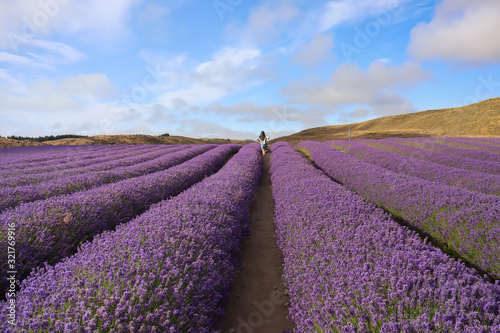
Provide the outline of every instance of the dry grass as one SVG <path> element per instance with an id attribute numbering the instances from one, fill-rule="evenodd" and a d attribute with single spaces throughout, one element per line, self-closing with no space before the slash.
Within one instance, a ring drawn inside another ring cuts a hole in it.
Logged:
<path id="1" fill-rule="evenodd" d="M 351 139 L 357 139 L 361 138 L 378 139 L 392 137 L 404 137 L 440 136 L 457 137 L 461 136 L 478 137 L 500 137 L 500 98 L 494 98 L 463 107 L 423 111 L 414 113 L 383 117 L 359 123 L 344 125 L 328 126 L 308 129 L 288 136 L 278 138 L 272 141 L 285 141 L 295 144 L 305 140 L 325 141 L 336 139 L 348 139 L 348 129 L 351 128 Z"/>

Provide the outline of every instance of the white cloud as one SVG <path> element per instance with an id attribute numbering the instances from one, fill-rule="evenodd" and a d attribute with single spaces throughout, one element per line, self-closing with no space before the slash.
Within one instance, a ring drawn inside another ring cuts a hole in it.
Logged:
<path id="1" fill-rule="evenodd" d="M 0 48 L 17 49 L 12 42 L 13 38 L 40 39 L 54 33 L 72 35 L 76 34 L 88 42 L 114 42 L 121 39 L 129 34 L 128 24 L 135 6 L 144 0 L 109 0 L 105 1 L 97 0 L 78 1 L 56 0 L 49 1 L 29 0 L 0 2 Z"/>
<path id="2" fill-rule="evenodd" d="M 267 2 L 253 10 L 250 14 L 247 22 L 244 28 L 240 29 L 231 24 L 226 27 L 226 34 L 236 40 L 243 45 L 251 45 L 253 46 L 265 44 L 274 38 L 281 35 L 286 30 L 285 27 L 290 24 L 290 22 L 300 14 L 301 11 L 284 1 L 277 1 L 275 2 Z"/>
<path id="3" fill-rule="evenodd" d="M 0 96 L 8 94 L 25 94 L 27 90 L 26 89 L 26 85 L 20 77 L 19 79 L 19 75 L 14 75 L 8 72 L 7 70 L 0 68 Z"/>
<path id="4" fill-rule="evenodd" d="M 57 82 L 45 79 L 36 81 L 27 86 L 24 94 L 12 94 L 0 97 L 0 112 L 5 114 L 13 112 L 22 112 L 27 111 L 41 113 L 47 113 L 61 111 L 66 111 L 70 113 L 79 112 L 84 104 L 90 103 L 111 97 L 113 90 L 112 84 L 105 74 L 81 74 L 76 76 L 64 78 Z"/>
<path id="5" fill-rule="evenodd" d="M 375 0 L 367 1 L 345 0 L 334 0 L 336 1 L 331 1 L 326 4 L 325 12 L 320 19 L 320 31 L 325 31 L 335 26 L 348 22 L 362 19 L 373 13 L 377 13 L 389 10 L 390 11 L 397 7 L 402 3 L 408 0 L 403 0 L 399 1 L 395 0 Z"/>
<path id="6" fill-rule="evenodd" d="M 218 100 L 227 95 L 226 91 L 220 88 L 216 87 L 212 87 L 205 85 L 194 84 L 187 89 L 173 91 L 162 94 L 159 99 L 161 103 L 169 107 L 174 107 L 179 99 L 183 100 L 190 105 L 194 105 L 206 103 Z"/>
<path id="7" fill-rule="evenodd" d="M 333 47 L 333 41 L 331 37 L 327 35 L 316 35 L 312 40 L 305 44 L 301 45 L 298 49 L 296 53 L 291 60 L 303 66 L 310 66 L 315 65 L 329 57 L 330 51 Z"/>
<path id="8" fill-rule="evenodd" d="M 60 83 L 60 87 L 63 93 L 88 101 L 106 99 L 111 97 L 114 91 L 113 85 L 105 74 L 97 73 L 92 74 L 81 74 L 71 77 L 63 78 Z"/>
<path id="9" fill-rule="evenodd" d="M 193 74 L 193 78 L 196 82 L 200 82 L 212 86 L 219 86 L 226 89 L 234 88 L 234 81 L 241 81 L 247 78 L 247 75 L 252 73 L 258 66 L 258 61 L 261 55 L 260 51 L 256 49 L 242 49 L 228 48 L 226 47 L 217 52 L 211 61 L 205 62 L 198 65 L 195 69 Z"/>
<path id="10" fill-rule="evenodd" d="M 255 137 L 255 133 L 248 131 L 242 131 L 228 128 L 216 122 L 203 120 L 195 118 L 189 118 L 191 119 L 186 119 L 179 122 L 179 126 L 176 130 L 176 135 L 188 136 L 189 137 L 200 138 L 204 137 L 209 138 L 224 138 L 247 139 Z"/>
<path id="11" fill-rule="evenodd" d="M 438 59 L 461 61 L 473 63 L 500 62 L 500 40 L 497 35 L 500 30 L 499 14 L 500 10 L 500 2 L 496 0 L 479 0 L 475 1 L 461 0 L 445 0 L 436 8 L 436 14 L 431 22 L 418 24 L 411 32 L 411 43 L 409 47 L 409 52 L 421 59 Z"/>
<path id="12" fill-rule="evenodd" d="M 84 54 L 77 50 L 67 45 L 62 43 L 42 40 L 37 40 L 33 39 L 28 41 L 28 44 L 34 47 L 47 51 L 47 54 L 37 54 L 30 52 L 29 53 L 32 57 L 36 58 L 43 62 L 50 64 L 57 63 L 74 63 L 82 60 L 86 58 Z"/>
<path id="13" fill-rule="evenodd" d="M 167 7 L 156 2 L 149 1 L 140 10 L 137 15 L 137 21 L 140 26 L 147 26 L 154 36 L 160 37 L 160 38 L 165 36 L 168 18 L 172 11 Z"/>
<path id="14" fill-rule="evenodd" d="M 162 69 L 162 74 L 166 79 L 167 84 L 166 91 L 159 98 L 160 102 L 169 107 L 173 106 L 176 99 L 181 99 L 188 104 L 193 105 L 214 102 L 231 93 L 245 89 L 255 85 L 258 81 L 259 69 L 261 54 L 259 50 L 255 49 L 247 49 L 223 48 L 215 54 L 211 60 L 196 65 L 190 68 L 185 68 L 180 73 L 178 67 L 176 69 L 167 64 L 167 70 L 163 70 L 164 66 L 160 66 Z M 179 59 L 181 69 L 186 58 Z M 184 87 L 180 89 L 174 88 L 179 86 Z"/>
<path id="15" fill-rule="evenodd" d="M 25 96 L 10 95 L 0 99 L 3 105 L 0 108 L 0 112 L 4 112 L 33 111 L 51 112 L 56 111 L 77 109 L 80 104 L 68 95 L 62 95 L 55 93 L 50 94 L 32 94 Z"/>
<path id="16" fill-rule="evenodd" d="M 165 19 L 170 13 L 170 9 L 167 7 L 160 4 L 156 2 L 147 2 L 140 11 L 138 15 L 138 23 L 142 25 L 148 25 L 152 23 L 150 22 L 156 23 Z"/>
<path id="17" fill-rule="evenodd" d="M 355 109 L 347 114 L 349 117 L 356 118 L 364 118 L 369 116 L 371 111 L 370 109 L 365 106 L 360 106 Z"/>
<path id="18" fill-rule="evenodd" d="M 34 39 L 23 39 L 23 44 L 30 47 L 30 51 L 26 52 L 26 56 L 23 56 L 6 52 L 0 52 L 0 62 L 8 63 L 16 68 L 21 68 L 25 67 L 30 68 L 39 68 L 49 70 L 56 64 L 69 64 L 78 62 L 87 56 L 67 45 L 61 43 Z"/>
<path id="19" fill-rule="evenodd" d="M 349 63 L 342 64 L 333 74 L 329 82 L 318 82 L 313 80 L 309 82 L 303 79 L 294 81 L 283 90 L 283 94 L 289 97 L 292 103 L 302 104 L 325 105 L 336 107 L 353 104 L 360 104 L 372 107 L 377 114 L 384 115 L 395 113 L 413 112 L 413 108 L 407 99 L 395 94 L 399 90 L 409 88 L 418 82 L 424 81 L 430 77 L 429 73 L 417 64 L 410 62 L 395 66 L 389 66 L 382 62 L 373 62 L 367 70 L 363 72 L 357 65 Z"/>
<path id="20" fill-rule="evenodd" d="M 11 40 L 8 38 L 13 34 L 21 36 L 29 33 L 31 35 L 33 31 L 26 26 L 32 25 L 33 16 L 40 11 L 45 15 L 46 15 L 35 0 L 27 0 L 25 1 L 0 1 L 0 47 L 13 49 L 12 48 Z M 38 28 L 36 29 L 42 33 L 46 33 L 46 29 Z"/>
<path id="21" fill-rule="evenodd" d="M 189 118 L 179 122 L 179 127 L 174 130 L 175 135 L 180 135 L 197 138 L 203 137 L 212 138 L 229 138 L 246 140 L 244 139 L 256 140 L 261 130 L 265 131 L 268 136 L 272 139 L 291 134 L 304 129 L 296 126 L 290 127 L 274 126 L 270 123 L 260 125 L 256 124 L 252 124 L 252 126 L 244 126 L 242 130 L 241 126 L 235 127 L 234 123 L 230 125 L 229 124 L 219 123 L 215 121 L 208 121 L 196 118 Z"/>
<path id="22" fill-rule="evenodd" d="M 26 57 L 13 54 L 4 52 L 0 52 L 0 63 L 2 62 L 7 63 L 18 66 L 25 67 L 40 68 L 44 68 L 46 69 L 50 68 L 47 64 L 41 63 L 38 62 L 32 59 Z"/>
<path id="23" fill-rule="evenodd" d="M 97 0 L 89 0 L 85 1 L 70 1 L 67 6 L 61 8 L 61 19 L 57 27 L 58 32 L 70 34 L 81 34 L 89 42 L 96 41 L 112 41 L 117 38 L 120 39 L 129 34 L 129 30 L 128 23 L 131 18 L 134 7 L 143 0 L 109 0 L 105 1 Z"/>
<path id="24" fill-rule="evenodd" d="M 250 102 L 243 102 L 228 106 L 226 106 L 216 103 L 211 104 L 205 107 L 204 111 L 219 115 L 230 116 L 236 116 L 238 120 L 247 123 L 255 122 L 258 121 L 294 124 L 294 126 L 298 124 L 302 127 L 318 126 L 325 123 L 324 117 L 327 111 L 323 110 L 310 108 L 306 110 L 291 106 L 271 104 L 265 105 L 260 105 Z"/>

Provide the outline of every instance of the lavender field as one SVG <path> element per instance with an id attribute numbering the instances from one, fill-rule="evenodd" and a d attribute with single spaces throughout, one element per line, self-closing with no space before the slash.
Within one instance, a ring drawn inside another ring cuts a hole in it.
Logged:
<path id="1" fill-rule="evenodd" d="M 240 268 L 240 255 L 252 212 L 260 208 L 253 204 L 264 169 L 264 163 L 258 143 L 242 144 L 15 147 L 0 149 L 0 262 L 1 272 L 0 332 L 220 332 L 234 277 Z M 288 319 L 298 332 L 500 332 L 500 139 L 446 138 L 416 138 L 319 142 L 303 141 L 294 147 L 283 141 L 271 145 L 270 161 L 275 239 L 282 253 L 285 284 L 290 295 Z"/>

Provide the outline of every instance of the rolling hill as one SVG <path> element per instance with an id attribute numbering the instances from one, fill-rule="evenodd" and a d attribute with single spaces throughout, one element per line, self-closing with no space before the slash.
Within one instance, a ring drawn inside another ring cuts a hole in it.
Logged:
<path id="1" fill-rule="evenodd" d="M 462 136 L 473 137 L 500 137 L 500 97 L 461 107 L 423 111 L 414 113 L 384 117 L 358 123 L 311 128 L 291 135 L 278 138 L 271 141 L 285 141 L 295 144 L 306 140 L 323 141 L 335 139 L 348 139 L 348 129 L 351 128 L 351 139 L 361 138 L 378 139 L 389 137 L 406 137 L 439 136 L 458 137 Z"/>

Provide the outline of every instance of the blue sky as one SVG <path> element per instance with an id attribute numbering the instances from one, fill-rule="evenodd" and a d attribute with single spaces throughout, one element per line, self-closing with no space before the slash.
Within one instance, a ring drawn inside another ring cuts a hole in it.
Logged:
<path id="1" fill-rule="evenodd" d="M 264 129 L 272 138 L 313 127 L 358 122 L 383 116 L 471 104 L 489 98 L 500 96 L 500 19 L 500 2 L 496 0 L 422 0 L 373 0 L 369 1 L 339 0 L 326 1 L 172 0 L 36 0 L 8 1 L 0 0 L 0 135 L 32 136 L 66 134 L 158 134 L 245 139 L 253 139 Z"/>

